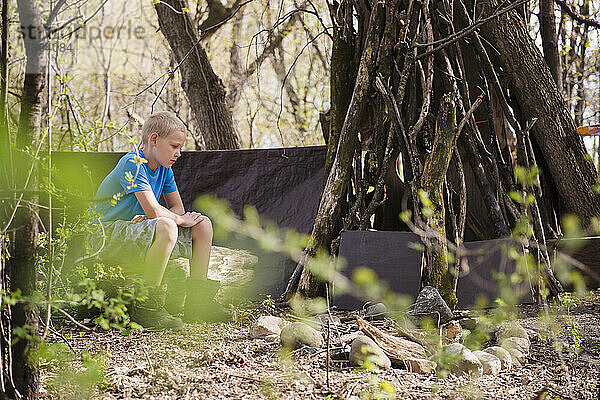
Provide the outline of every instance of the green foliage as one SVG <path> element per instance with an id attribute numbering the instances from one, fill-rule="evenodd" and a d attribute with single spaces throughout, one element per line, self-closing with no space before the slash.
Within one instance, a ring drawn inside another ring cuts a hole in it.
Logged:
<path id="1" fill-rule="evenodd" d="M 80 357 L 76 358 L 67 346 L 62 343 L 53 343 L 41 342 L 31 356 L 35 361 L 48 372 L 48 378 L 46 382 L 46 386 L 51 395 L 64 399 L 88 399 L 93 397 L 97 390 L 105 386 L 105 379 L 108 362 L 106 355 L 102 353 L 92 354 L 87 350 L 82 351 Z"/>

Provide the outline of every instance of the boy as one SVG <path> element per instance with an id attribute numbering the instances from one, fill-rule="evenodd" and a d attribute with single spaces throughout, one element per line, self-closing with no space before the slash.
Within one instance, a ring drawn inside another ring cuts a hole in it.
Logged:
<path id="1" fill-rule="evenodd" d="M 229 319 L 230 313 L 213 300 L 219 286 L 219 282 L 207 279 L 207 273 L 213 233 L 210 219 L 197 212 L 186 212 L 176 185 L 171 167 L 180 156 L 186 138 L 185 127 L 173 113 L 159 111 L 148 118 L 142 128 L 142 144 L 140 150 L 126 154 L 102 182 L 95 196 L 96 210 L 101 214 L 105 240 L 99 235 L 92 238 L 98 248 L 104 243 L 101 255 L 103 259 L 112 259 L 122 261 L 127 258 L 144 262 L 141 274 L 144 282 L 148 287 L 149 298 L 143 302 L 136 302 L 130 311 L 131 319 L 145 328 L 162 329 L 178 329 L 182 327 L 182 319 L 173 316 L 183 311 L 185 321 L 220 321 Z M 177 257 L 190 258 L 190 276 L 180 291 L 186 291 L 184 309 L 181 294 L 175 293 L 165 303 L 166 287 L 162 285 L 163 277 L 168 260 Z M 123 194 L 116 203 L 111 204 L 112 196 L 119 193 Z M 158 201 L 162 193 L 168 207 L 161 206 Z"/>

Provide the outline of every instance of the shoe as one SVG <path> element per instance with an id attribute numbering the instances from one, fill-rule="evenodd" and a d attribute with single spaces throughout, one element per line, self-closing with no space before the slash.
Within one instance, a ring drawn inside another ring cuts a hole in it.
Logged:
<path id="1" fill-rule="evenodd" d="M 207 279 L 196 279 L 188 278 L 186 285 L 186 296 L 184 308 L 184 321 L 189 322 L 222 322 L 231 320 L 233 314 L 214 300 L 214 298 L 219 289 L 220 285 L 218 281 Z"/>
<path id="2" fill-rule="evenodd" d="M 173 316 L 178 316 L 184 312 L 184 303 L 186 295 L 186 287 L 187 273 L 185 269 L 174 263 L 169 262 L 163 280 L 163 282 L 167 284 L 167 291 L 164 308 Z"/>
<path id="3" fill-rule="evenodd" d="M 148 292 L 148 296 L 146 300 L 142 301 L 135 301 L 130 311 L 130 320 L 136 323 L 147 329 L 158 330 L 173 329 L 178 330 L 183 327 L 183 323 L 181 319 L 170 315 L 168 311 L 164 308 L 166 292 L 166 286 L 150 286 L 147 288 Z"/>

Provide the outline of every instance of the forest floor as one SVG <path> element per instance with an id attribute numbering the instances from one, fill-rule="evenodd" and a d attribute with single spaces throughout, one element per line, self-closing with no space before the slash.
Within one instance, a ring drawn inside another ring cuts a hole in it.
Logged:
<path id="1" fill-rule="evenodd" d="M 380 391 L 381 385 L 393 384 L 396 394 L 391 398 L 410 399 L 579 399 L 598 399 L 600 395 L 600 291 L 594 291 L 567 313 L 559 313 L 560 332 L 553 341 L 543 335 L 544 322 L 531 307 L 524 308 L 519 319 L 522 325 L 542 333 L 542 339 L 532 342 L 531 352 L 521 367 L 478 378 L 450 375 L 444 379 L 395 369 L 375 372 L 360 371 L 344 362 L 331 362 L 328 382 L 325 352 L 310 352 L 299 349 L 294 354 L 295 361 L 288 361 L 280 355 L 280 345 L 249 337 L 253 320 L 264 313 L 264 306 L 238 308 L 235 322 L 216 324 L 187 324 L 180 332 L 135 332 L 126 337 L 116 331 L 97 330 L 85 333 L 67 321 L 56 327 L 63 337 L 56 335 L 54 340 L 67 340 L 76 352 L 86 349 L 92 354 L 103 354 L 105 367 L 104 383 L 94 393 L 93 398 L 112 399 L 133 398 L 156 399 L 262 399 L 378 398 L 366 394 Z M 42 393 L 44 398 L 68 398 L 68 390 L 62 388 L 57 394 L 48 383 L 53 379 L 52 373 L 44 373 L 42 381 Z M 545 389 L 551 396 L 541 395 Z M 573 351 L 579 342 L 580 351 Z"/>

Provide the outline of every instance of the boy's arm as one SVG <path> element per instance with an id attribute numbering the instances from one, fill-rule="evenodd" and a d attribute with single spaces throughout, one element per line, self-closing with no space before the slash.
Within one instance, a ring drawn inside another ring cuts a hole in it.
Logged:
<path id="1" fill-rule="evenodd" d="M 181 215 L 185 214 L 184 206 L 180 195 L 178 190 L 167 193 L 162 192 L 169 210 L 176 214 Z"/>
<path id="2" fill-rule="evenodd" d="M 182 215 L 177 214 L 159 204 L 151 190 L 143 190 L 134 192 L 137 199 L 148 218 L 166 217 L 172 219 L 177 225 L 187 227 L 193 226 L 198 223 L 202 216 L 201 214 L 193 212 L 186 213 Z"/>

